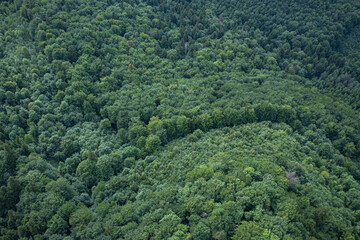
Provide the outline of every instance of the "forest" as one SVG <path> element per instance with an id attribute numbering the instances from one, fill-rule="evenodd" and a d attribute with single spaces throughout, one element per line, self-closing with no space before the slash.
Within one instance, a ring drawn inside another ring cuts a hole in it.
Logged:
<path id="1" fill-rule="evenodd" d="M 43 0 L 1 0 L 0 5 L 0 240 L 113 240 L 337 240 L 354 240 L 360 238 L 360 0 Z"/>

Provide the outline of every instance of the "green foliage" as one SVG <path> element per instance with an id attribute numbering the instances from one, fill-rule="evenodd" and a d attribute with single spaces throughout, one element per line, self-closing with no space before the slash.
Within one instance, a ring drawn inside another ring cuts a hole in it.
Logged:
<path id="1" fill-rule="evenodd" d="M 178 226 L 181 222 L 181 220 L 176 214 L 172 213 L 170 213 L 162 218 L 159 223 L 159 232 L 156 233 L 156 237 L 159 239 L 166 239 L 170 237 L 178 230 Z"/>
<path id="2" fill-rule="evenodd" d="M 187 178 L 192 179 L 190 180 L 195 180 L 199 178 L 204 178 L 205 180 L 209 180 L 213 175 L 213 170 L 204 165 L 197 165 L 192 171 L 187 174 Z"/>
<path id="3" fill-rule="evenodd" d="M 211 239 L 211 235 L 210 228 L 203 223 L 201 221 L 195 228 L 193 234 L 193 236 L 194 240 L 209 240 Z"/>
<path id="4" fill-rule="evenodd" d="M 145 150 L 149 153 L 153 153 L 159 150 L 160 146 L 161 146 L 161 142 L 160 138 L 156 135 L 149 135 L 146 139 Z"/>
<path id="5" fill-rule="evenodd" d="M 263 235 L 264 229 L 261 227 L 255 222 L 249 221 L 251 222 L 244 221 L 235 229 L 235 233 L 233 237 L 231 238 L 234 240 L 241 240 L 239 239 L 249 240 L 253 238 L 254 237 L 258 237 Z"/>
<path id="6" fill-rule="evenodd" d="M 105 156 L 100 157 L 97 162 L 96 165 L 96 176 L 101 179 L 104 180 L 109 180 L 114 174 L 114 170 L 112 164 L 113 166 L 112 158 L 108 157 L 110 156 L 103 155 Z"/>
<path id="7" fill-rule="evenodd" d="M 213 0 L 85 1 L 56 0 L 46 1 L 17 0 L 0 2 L 0 239 L 273 239 L 359 239 L 360 203 L 360 117 L 359 4 L 357 0 L 301 1 L 290 0 L 285 4 L 272 0 L 217 1 Z"/>
<path id="8" fill-rule="evenodd" d="M 76 172 L 76 174 L 80 179 L 85 180 L 85 179 L 90 177 L 95 176 L 96 172 L 96 167 L 95 163 L 87 159 L 87 160 L 82 161 L 78 166 Z"/>
<path id="9" fill-rule="evenodd" d="M 60 216 L 56 214 L 51 219 L 48 224 L 48 230 L 54 233 L 59 234 L 66 234 L 69 228 L 68 222 L 66 221 Z"/>
<path id="10" fill-rule="evenodd" d="M 4 154 L 3 167 L 4 171 L 12 175 L 13 174 L 15 173 L 16 167 L 16 163 L 17 159 L 16 152 L 7 144 L 6 144 L 3 146 L 4 150 Z"/>
<path id="11" fill-rule="evenodd" d="M 106 119 L 101 120 L 99 126 L 99 128 L 103 130 L 107 130 L 111 128 L 111 124 L 109 120 L 109 119 L 106 118 Z"/>
<path id="12" fill-rule="evenodd" d="M 69 219 L 69 223 L 72 227 L 77 228 L 85 228 L 90 221 L 91 223 L 93 216 L 93 214 L 91 210 L 85 207 L 83 207 L 79 209 L 72 213 Z"/>
<path id="13" fill-rule="evenodd" d="M 45 186 L 45 190 L 50 193 L 51 192 L 53 192 L 60 197 L 62 197 L 66 200 L 70 200 L 75 194 L 75 192 L 73 188 L 66 179 L 62 178 L 59 178 L 55 181 L 53 181 L 49 183 Z"/>

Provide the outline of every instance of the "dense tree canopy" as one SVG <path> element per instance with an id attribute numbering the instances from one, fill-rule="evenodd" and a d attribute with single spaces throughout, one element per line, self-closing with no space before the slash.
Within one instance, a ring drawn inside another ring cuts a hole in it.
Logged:
<path id="1" fill-rule="evenodd" d="M 0 2 L 0 239 L 169 239 L 173 240 L 240 239 L 360 239 L 360 47 L 360 2 L 355 0 L 314 1 L 248 0 L 172 0 L 126 1 L 52 0 L 6 0 Z"/>

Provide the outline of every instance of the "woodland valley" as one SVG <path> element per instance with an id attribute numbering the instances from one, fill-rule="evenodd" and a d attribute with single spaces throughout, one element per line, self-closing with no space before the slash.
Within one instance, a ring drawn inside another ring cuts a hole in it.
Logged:
<path id="1" fill-rule="evenodd" d="M 113 240 L 337 240 L 360 240 L 360 0 L 49 0 L 1 0 L 0 5 L 0 240 Z"/>

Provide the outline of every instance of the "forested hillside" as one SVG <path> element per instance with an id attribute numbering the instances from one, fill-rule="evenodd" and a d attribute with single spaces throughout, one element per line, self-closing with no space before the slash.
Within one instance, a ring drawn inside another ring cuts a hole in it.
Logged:
<path id="1" fill-rule="evenodd" d="M 164 0 L 2 0 L 0 4 L 0 240 L 26 239 L 77 240 L 87 239 L 170 240 L 281 240 L 345 240 L 360 239 L 360 2 L 356 0 Z"/>

